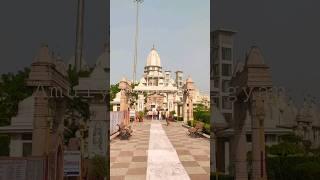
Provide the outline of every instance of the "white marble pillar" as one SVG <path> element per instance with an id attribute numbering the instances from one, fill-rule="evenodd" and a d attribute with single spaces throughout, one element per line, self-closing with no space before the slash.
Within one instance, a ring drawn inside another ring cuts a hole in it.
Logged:
<path id="1" fill-rule="evenodd" d="M 21 134 L 14 134 L 10 136 L 10 157 L 22 157 L 23 155 L 23 148 L 21 138 Z"/>
<path id="2" fill-rule="evenodd" d="M 168 92 L 167 94 L 167 103 L 168 111 L 170 112 L 171 111 L 170 104 L 170 98 Z"/>
<path id="3" fill-rule="evenodd" d="M 128 110 L 128 106 L 126 94 L 125 90 L 121 90 L 120 105 L 120 111 L 127 111 Z"/>
<path id="4" fill-rule="evenodd" d="M 35 156 L 41 156 L 45 155 L 48 151 L 48 147 L 49 143 L 47 139 L 48 139 L 49 135 L 49 124 L 48 126 L 49 109 L 48 96 L 37 92 L 35 92 L 34 117 L 33 124 L 32 145 L 32 155 Z"/>
<path id="5" fill-rule="evenodd" d="M 210 168 L 211 172 L 216 172 L 216 164 L 217 166 L 216 161 L 216 138 L 214 134 L 212 133 L 211 132 L 211 136 L 210 139 L 211 137 L 210 150 L 210 156 L 212 157 L 211 160 Z"/>
<path id="6" fill-rule="evenodd" d="M 224 146 L 225 146 L 224 150 L 225 148 L 224 152 L 225 150 L 225 155 L 224 159 L 225 163 L 225 174 L 229 174 L 230 159 L 230 151 L 229 147 L 230 149 L 229 145 L 230 146 L 228 141 L 225 141 Z"/>
<path id="7" fill-rule="evenodd" d="M 174 103 L 174 110 L 177 116 L 178 116 L 178 104 L 176 103 Z"/>
<path id="8" fill-rule="evenodd" d="M 235 176 L 237 180 L 248 180 L 247 163 L 247 157 L 246 159 L 247 153 L 247 149 L 246 144 L 247 144 L 246 140 L 246 136 L 244 128 L 240 128 L 240 129 L 235 130 L 234 143 L 234 154 L 232 154 L 234 158 L 235 168 Z"/>
<path id="9" fill-rule="evenodd" d="M 190 95 L 189 100 L 189 109 L 188 107 L 189 111 L 189 119 L 187 119 L 191 121 L 194 120 L 193 115 L 193 99 L 192 95 Z"/>
<path id="10" fill-rule="evenodd" d="M 183 119 L 185 124 L 187 124 L 188 118 L 188 102 L 187 97 L 184 98 L 186 98 L 183 105 Z"/>
<path id="11" fill-rule="evenodd" d="M 251 111 L 252 133 L 252 179 L 255 180 L 267 180 L 266 170 L 265 155 L 265 145 L 264 124 L 264 117 L 265 119 L 264 107 L 262 98 L 257 96 L 257 94 L 253 93 L 253 99 L 251 103 Z"/>

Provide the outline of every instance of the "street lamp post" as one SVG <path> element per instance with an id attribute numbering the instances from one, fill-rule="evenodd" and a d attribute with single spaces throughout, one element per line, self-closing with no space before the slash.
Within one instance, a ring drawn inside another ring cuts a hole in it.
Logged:
<path id="1" fill-rule="evenodd" d="M 82 60 L 83 43 L 84 21 L 84 9 L 85 4 L 84 0 L 78 0 L 77 14 L 76 31 L 76 44 L 75 51 L 74 66 L 77 72 L 79 72 L 81 69 L 82 63 L 81 59 Z"/>
<path id="2" fill-rule="evenodd" d="M 139 27 L 139 4 L 140 4 L 144 1 L 142 0 L 134 0 L 134 1 L 136 4 L 136 27 L 134 47 L 134 54 L 133 71 L 133 84 L 136 80 L 136 70 L 138 55 L 138 43 Z"/>

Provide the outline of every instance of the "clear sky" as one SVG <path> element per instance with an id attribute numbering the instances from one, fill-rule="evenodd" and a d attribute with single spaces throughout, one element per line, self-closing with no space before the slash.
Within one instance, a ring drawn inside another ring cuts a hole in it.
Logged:
<path id="1" fill-rule="evenodd" d="M 285 87 L 296 100 L 300 101 L 308 94 L 316 97 L 320 103 L 320 74 L 319 70 L 320 64 L 319 58 L 320 26 L 319 20 L 320 14 L 319 8 L 320 6 L 320 1 L 314 0 L 293 0 L 279 1 L 275 0 L 261 1 L 243 0 L 239 1 L 230 0 L 212 1 L 211 5 L 212 21 L 211 27 L 214 29 L 221 27 L 238 31 L 235 37 L 235 60 L 244 60 L 246 51 L 253 45 L 258 45 L 261 49 L 265 60 L 271 69 L 274 86 Z"/>
<path id="2" fill-rule="evenodd" d="M 70 58 L 74 55 L 75 41 L 77 6 L 77 0 L 30 0 L 26 1 L 16 0 L 2 0 L 0 7 L 0 20 L 1 24 L 0 31 L 0 74 L 10 72 L 14 73 L 26 67 L 30 67 L 33 59 L 37 53 L 41 44 L 44 42 L 48 44 L 50 49 L 61 56 L 64 62 L 68 62 Z M 103 47 L 106 37 L 106 29 L 108 20 L 107 13 L 109 9 L 107 1 L 103 0 L 97 1 L 90 1 L 86 0 L 85 5 L 84 30 L 84 57 L 87 63 L 92 66 L 103 51 Z"/>
<path id="3" fill-rule="evenodd" d="M 140 8 L 140 26 L 137 73 L 137 79 L 141 78 L 148 54 L 154 44 L 160 56 L 163 69 L 172 71 L 183 70 L 186 79 L 189 74 L 199 89 L 204 92 L 209 93 L 210 84 L 210 79 L 209 75 L 210 69 L 210 0 L 145 0 Z M 111 83 L 118 82 L 123 76 L 128 79 L 132 79 L 132 71 L 134 48 L 135 20 L 135 5 L 133 0 L 111 0 L 110 5 L 110 23 L 111 43 L 110 47 L 111 55 L 110 54 Z"/>

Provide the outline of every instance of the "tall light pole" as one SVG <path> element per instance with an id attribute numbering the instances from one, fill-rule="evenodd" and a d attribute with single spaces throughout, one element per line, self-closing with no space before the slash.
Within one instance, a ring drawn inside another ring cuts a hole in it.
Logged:
<path id="1" fill-rule="evenodd" d="M 140 4 L 144 1 L 142 0 L 134 0 L 134 1 L 136 5 L 136 28 L 134 46 L 134 54 L 133 71 L 133 83 L 135 83 L 136 79 L 136 70 L 138 55 L 138 43 L 139 27 L 139 4 Z"/>
<path id="2" fill-rule="evenodd" d="M 79 72 L 81 69 L 82 64 L 81 58 L 82 60 L 83 44 L 84 24 L 84 0 L 78 0 L 77 14 L 76 35 L 76 42 L 75 53 L 74 66 L 77 72 Z"/>

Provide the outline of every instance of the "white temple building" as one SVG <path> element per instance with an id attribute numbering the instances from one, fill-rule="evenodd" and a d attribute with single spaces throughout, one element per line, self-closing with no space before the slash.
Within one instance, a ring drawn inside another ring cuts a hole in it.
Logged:
<path id="1" fill-rule="evenodd" d="M 161 59 L 156 49 L 153 47 L 150 52 L 147 58 L 146 64 L 144 68 L 144 72 L 141 78 L 138 83 L 138 85 L 134 87 L 133 91 L 138 92 L 138 98 L 134 108 L 137 111 L 164 111 L 168 110 L 170 112 L 175 110 L 176 116 L 182 117 L 183 111 L 183 87 L 187 81 L 183 79 L 183 71 L 177 70 L 174 75 L 168 70 L 164 70 L 161 64 Z M 210 99 L 208 95 L 199 94 L 200 92 L 197 88 L 195 91 L 195 103 L 202 104 L 209 106 Z M 119 110 L 120 98 L 120 93 L 118 93 L 111 103 L 113 106 L 113 110 L 115 111 Z"/>

